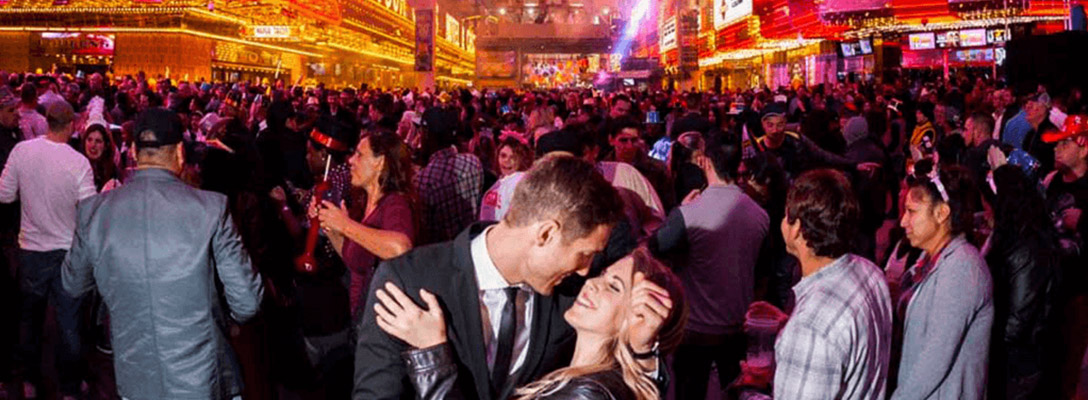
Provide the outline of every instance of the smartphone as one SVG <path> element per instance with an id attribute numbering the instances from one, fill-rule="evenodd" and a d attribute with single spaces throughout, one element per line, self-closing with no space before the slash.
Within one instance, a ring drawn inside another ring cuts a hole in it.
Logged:
<path id="1" fill-rule="evenodd" d="M 649 124 L 656 124 L 660 123 L 659 113 L 656 111 L 648 111 L 646 117 L 646 123 Z"/>

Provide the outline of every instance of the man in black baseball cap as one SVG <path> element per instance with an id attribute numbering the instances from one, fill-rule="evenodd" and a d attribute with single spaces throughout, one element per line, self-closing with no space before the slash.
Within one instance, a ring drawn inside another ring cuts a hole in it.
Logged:
<path id="1" fill-rule="evenodd" d="M 137 163 L 139 169 L 154 168 L 166 169 L 176 174 L 180 172 L 184 162 L 183 127 L 179 116 L 174 112 L 164 108 L 151 108 L 138 115 L 135 124 Z"/>
<path id="2" fill-rule="evenodd" d="M 115 354 L 116 382 L 120 397 L 133 399 L 198 398 L 230 399 L 241 395 L 242 384 L 238 362 L 226 339 L 229 319 L 243 323 L 257 313 L 263 293 L 262 280 L 253 267 L 229 212 L 228 199 L 224 194 L 195 189 L 178 178 L 184 156 L 181 121 L 175 113 L 162 108 L 152 108 L 140 113 L 135 122 L 137 170 L 124 185 L 110 191 L 108 195 L 92 196 L 79 203 L 75 237 L 62 267 L 62 286 L 72 296 L 79 296 L 96 287 L 110 313 L 112 348 L 126 350 Z M 94 279 L 105 275 L 111 279 Z"/>

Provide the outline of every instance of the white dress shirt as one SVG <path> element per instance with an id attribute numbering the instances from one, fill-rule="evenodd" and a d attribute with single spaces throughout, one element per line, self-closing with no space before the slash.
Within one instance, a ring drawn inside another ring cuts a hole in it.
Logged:
<path id="1" fill-rule="evenodd" d="M 490 257 L 487 247 L 486 236 L 491 230 L 490 226 L 471 241 L 470 246 L 472 260 L 475 267 L 476 278 L 479 289 L 479 298 L 483 336 L 487 353 L 486 358 L 489 370 L 493 367 L 497 350 L 499 330 L 501 326 L 502 310 L 507 301 L 504 289 L 511 286 L 500 273 Z M 519 289 L 516 301 L 517 324 L 510 373 L 512 376 L 525 362 L 529 343 L 534 302 L 531 289 L 522 284 Z"/>

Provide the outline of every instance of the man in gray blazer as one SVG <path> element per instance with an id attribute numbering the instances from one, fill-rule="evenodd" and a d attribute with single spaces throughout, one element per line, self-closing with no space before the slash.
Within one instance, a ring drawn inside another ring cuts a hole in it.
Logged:
<path id="1" fill-rule="evenodd" d="M 63 265 L 62 279 L 65 290 L 76 296 L 97 287 L 109 311 L 117 382 L 120 395 L 129 400 L 160 399 L 237 399 L 241 391 L 241 375 L 226 336 L 228 317 L 241 323 L 257 312 L 263 290 L 260 277 L 254 270 L 229 213 L 225 195 L 193 189 L 177 178 L 183 164 L 182 126 L 176 113 L 157 107 L 143 112 L 136 120 L 137 170 L 127 185 L 79 202 L 76 232 L 71 249 Z M 226 298 L 226 307 L 219 301 Z"/>

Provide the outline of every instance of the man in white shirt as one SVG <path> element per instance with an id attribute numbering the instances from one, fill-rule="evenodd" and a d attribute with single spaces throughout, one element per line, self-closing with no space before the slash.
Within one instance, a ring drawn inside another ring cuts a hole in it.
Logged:
<path id="1" fill-rule="evenodd" d="M 66 101 L 47 103 L 46 117 L 49 127 L 47 135 L 18 143 L 11 153 L 0 177 L 0 202 L 9 203 L 21 199 L 21 223 L 19 237 L 19 271 L 22 302 L 20 313 L 20 336 L 16 360 L 16 373 L 24 382 L 24 394 L 36 394 L 36 387 L 40 385 L 41 338 L 46 302 L 50 301 L 55 308 L 60 341 L 55 353 L 63 398 L 75 398 L 80 392 L 80 378 L 77 374 L 80 350 L 78 319 L 80 299 L 69 297 L 62 288 L 60 268 L 67 251 L 71 246 L 76 223 L 76 206 L 79 201 L 95 194 L 92 169 L 87 159 L 67 144 L 73 130 L 74 110 Z"/>

